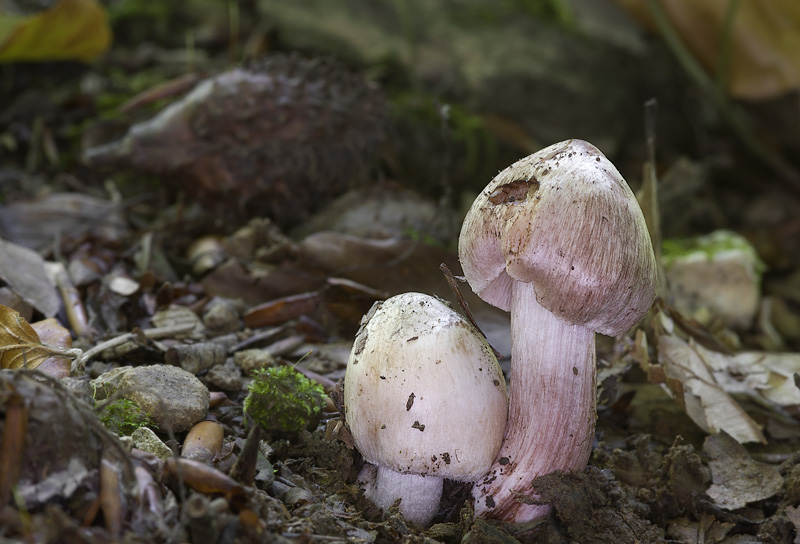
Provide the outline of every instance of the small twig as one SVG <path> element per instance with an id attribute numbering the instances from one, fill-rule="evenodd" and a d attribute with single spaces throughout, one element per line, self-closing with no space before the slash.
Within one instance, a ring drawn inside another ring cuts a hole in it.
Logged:
<path id="1" fill-rule="evenodd" d="M 295 370 L 307 378 L 320 384 L 328 392 L 335 390 L 336 382 L 318 373 L 303 367 L 297 366 L 297 364 L 283 359 L 278 359 L 279 363 L 285 366 L 290 366 Z"/>
<path id="2" fill-rule="evenodd" d="M 136 338 L 141 335 L 148 339 L 154 339 L 167 337 L 188 332 L 192 330 L 195 326 L 194 324 L 183 324 L 178 325 L 152 328 L 126 333 L 100 343 L 79 355 L 75 359 L 72 364 L 71 374 L 75 375 L 79 375 L 83 373 L 87 362 L 101 353 L 106 350 L 116 347 Z"/>
<path id="3" fill-rule="evenodd" d="M 645 102 L 645 139 L 647 151 L 647 158 L 644 164 L 642 186 L 637 198 L 644 214 L 654 251 L 658 277 L 656 293 L 658 298 L 667 298 L 667 285 L 663 265 L 661 261 L 662 243 L 661 218 L 660 219 L 658 178 L 656 168 L 656 126 L 657 102 L 654 98 Z"/>

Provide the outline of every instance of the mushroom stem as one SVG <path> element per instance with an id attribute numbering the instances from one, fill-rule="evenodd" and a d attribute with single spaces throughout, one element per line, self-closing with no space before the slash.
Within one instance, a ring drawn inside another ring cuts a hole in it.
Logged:
<path id="1" fill-rule="evenodd" d="M 397 499 L 401 499 L 400 509 L 406 520 L 419 526 L 427 526 L 438 511 L 443 488 L 443 478 L 429 475 L 425 476 L 414 474 L 404 474 L 382 466 L 378 466 L 374 482 L 366 482 L 365 495 L 369 498 L 379 507 L 387 511 Z"/>
<path id="2" fill-rule="evenodd" d="M 532 283 L 513 282 L 511 304 L 512 354 L 509 417 L 502 446 L 488 475 L 473 488 L 476 516 L 524 522 L 546 515 L 551 507 L 541 504 L 533 505 L 520 502 L 520 496 L 537 500 L 531 485 L 533 478 L 556 471 L 574 471 L 584 469 L 588 462 L 593 442 L 595 422 L 595 385 L 596 381 L 594 332 L 582 326 L 566 324 L 539 304 Z"/>

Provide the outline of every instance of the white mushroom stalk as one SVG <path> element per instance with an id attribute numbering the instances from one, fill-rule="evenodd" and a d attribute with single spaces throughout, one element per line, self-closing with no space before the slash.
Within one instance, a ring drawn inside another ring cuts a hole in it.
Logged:
<path id="1" fill-rule="evenodd" d="M 346 368 L 344 394 L 346 419 L 357 447 L 367 461 L 378 468 L 373 471 L 365 470 L 359 478 L 365 482 L 365 494 L 384 510 L 401 498 L 400 508 L 407 520 L 421 526 L 427 525 L 438 511 L 444 478 L 462 481 L 475 481 L 484 475 L 493 462 L 503 438 L 507 415 L 507 394 L 503 375 L 491 349 L 483 337 L 468 321 L 437 299 L 418 293 L 407 293 L 376 304 L 363 319 Z"/>
<path id="2" fill-rule="evenodd" d="M 499 174 L 477 198 L 466 217 L 459 241 L 459 254 L 467 280 L 478 295 L 491 304 L 511 312 L 512 356 L 509 416 L 504 442 L 490 471 L 473 489 L 476 515 L 524 523 L 548 513 L 548 505 L 528 504 L 537 500 L 531 485 L 533 478 L 558 470 L 571 471 L 584 469 L 591 453 L 594 433 L 596 376 L 594 332 L 612 335 L 621 334 L 637 322 L 653 303 L 656 281 L 655 259 L 642 212 L 624 179 L 599 150 L 580 139 L 555 144 L 519 161 Z"/>

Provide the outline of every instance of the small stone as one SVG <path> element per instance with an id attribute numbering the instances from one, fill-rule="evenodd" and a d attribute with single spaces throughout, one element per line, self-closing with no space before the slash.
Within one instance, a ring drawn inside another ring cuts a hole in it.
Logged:
<path id="1" fill-rule="evenodd" d="M 232 359 L 228 359 L 223 365 L 216 366 L 209 370 L 204 378 L 207 383 L 217 389 L 224 391 L 239 391 L 243 389 L 242 374 L 238 366 L 234 363 Z"/>
<path id="2" fill-rule="evenodd" d="M 211 341 L 224 347 L 226 352 L 226 353 L 230 352 L 242 339 L 235 333 L 222 334 L 224 335 L 215 336 Z"/>
<path id="3" fill-rule="evenodd" d="M 60 380 L 61 384 L 77 398 L 85 402 L 92 407 L 94 403 L 92 392 L 92 388 L 89 381 L 83 378 L 67 377 Z"/>
<path id="4" fill-rule="evenodd" d="M 241 329 L 240 317 L 236 302 L 232 300 L 216 297 L 206 306 L 202 319 L 204 324 L 211 333 L 229 333 Z"/>
<path id="5" fill-rule="evenodd" d="M 178 366 L 190 373 L 196 374 L 220 364 L 224 363 L 227 351 L 224 346 L 216 343 L 206 342 L 192 344 L 177 344 L 169 348 L 164 356 L 167 363 L 174 366 Z"/>
<path id="6" fill-rule="evenodd" d="M 176 305 L 172 305 L 157 312 L 152 316 L 151 321 L 154 327 L 179 327 L 183 326 L 192 328 L 187 332 L 179 335 L 174 335 L 177 337 L 189 337 L 199 339 L 203 337 L 204 326 L 200 318 L 190 309 L 184 306 Z"/>
<path id="7" fill-rule="evenodd" d="M 270 351 L 258 349 L 241 350 L 234 354 L 234 362 L 245 374 L 250 375 L 255 370 L 268 367 L 273 367 L 277 364 L 275 357 Z"/>
<path id="8" fill-rule="evenodd" d="M 119 386 L 119 383 L 126 374 L 134 369 L 130 366 L 125 366 L 121 367 L 113 368 L 104 367 L 108 369 L 96 378 L 89 382 L 93 392 L 93 398 L 97 401 L 105 400 L 115 392 Z M 99 364 L 99 362 L 92 363 L 92 369 Z M 98 370 L 102 370 L 102 364 Z"/>
<path id="9" fill-rule="evenodd" d="M 172 450 L 163 442 L 159 438 L 152 430 L 146 427 L 140 427 L 131 434 L 131 438 L 134 446 L 138 449 L 151 453 L 163 460 L 165 460 L 173 455 Z"/>
<path id="10" fill-rule="evenodd" d="M 162 430 L 170 429 L 174 432 L 188 431 L 193 425 L 204 418 L 208 411 L 210 394 L 208 390 L 196 376 L 180 368 L 167 365 L 152 365 L 130 369 L 119 382 L 118 389 L 124 397 L 136 403 L 142 410 L 150 415 L 155 425 Z"/>
<path id="11" fill-rule="evenodd" d="M 87 368 L 87 372 L 91 379 L 95 379 L 100 377 L 109 372 L 118 368 L 120 368 L 120 364 L 116 362 L 108 362 L 97 360 L 90 364 Z"/>
<path id="12" fill-rule="evenodd" d="M 702 322 L 720 317 L 727 326 L 743 330 L 750 326 L 759 307 L 761 293 L 760 287 L 763 265 L 753 247 L 745 238 L 731 231 L 719 230 L 704 236 L 686 240 L 665 240 L 662 259 L 673 305 L 677 310 Z"/>

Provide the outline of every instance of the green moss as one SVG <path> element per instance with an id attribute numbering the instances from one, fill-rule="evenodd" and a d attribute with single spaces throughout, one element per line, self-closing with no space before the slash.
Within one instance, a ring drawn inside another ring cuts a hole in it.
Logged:
<path id="1" fill-rule="evenodd" d="M 161 69 L 140 70 L 133 75 L 122 69 L 111 67 L 108 72 L 107 88 L 96 96 L 95 103 L 100 119 L 116 119 L 120 118 L 127 119 L 128 117 L 120 113 L 119 107 L 137 95 L 153 89 L 165 83 L 168 79 Z M 168 96 L 154 101 L 139 108 L 139 115 L 146 117 L 154 115 L 181 95 Z"/>
<path id="2" fill-rule="evenodd" d="M 668 239 L 663 241 L 662 248 L 662 261 L 667 268 L 675 261 L 692 254 L 704 254 L 709 261 L 713 260 L 718 255 L 723 252 L 734 251 L 740 252 L 752 258 L 755 270 L 759 274 L 764 271 L 765 265 L 760 259 L 754 247 L 742 236 L 732 231 L 724 230 L 718 230 L 703 236 L 681 239 Z"/>
<path id="3" fill-rule="evenodd" d="M 105 406 L 98 416 L 102 424 L 111 431 L 121 436 L 129 436 L 138 428 L 147 426 L 154 427 L 152 419 L 149 415 L 142 411 L 136 403 L 127 399 L 121 399 Z"/>
<path id="4" fill-rule="evenodd" d="M 257 370 L 249 387 L 249 393 L 244 403 L 244 410 L 260 427 L 269 432 L 278 432 L 297 433 L 305 429 L 318 420 L 325 405 L 325 396 L 322 386 L 305 377 L 289 366 Z"/>

